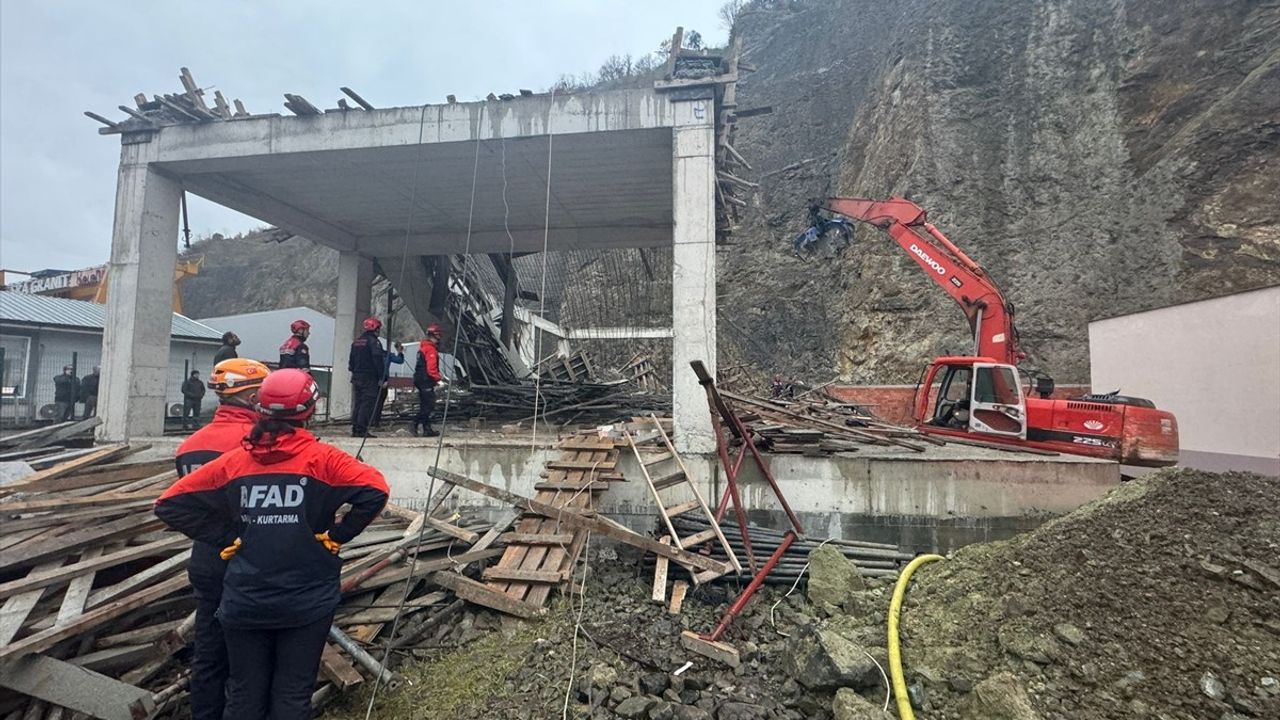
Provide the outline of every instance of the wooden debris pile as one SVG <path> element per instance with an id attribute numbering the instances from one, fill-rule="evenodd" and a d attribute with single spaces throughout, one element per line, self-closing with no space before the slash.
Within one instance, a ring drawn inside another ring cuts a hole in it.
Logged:
<path id="1" fill-rule="evenodd" d="M 0 666 L 0 717 L 60 717 L 74 713 L 121 720 L 172 716 L 185 706 L 187 675 L 182 649 L 192 638 L 194 602 L 185 572 L 191 541 L 163 527 L 150 511 L 157 496 L 177 479 L 170 460 L 119 462 L 142 448 L 108 444 L 87 450 L 0 487 Z M 463 605 L 450 588 L 463 569 L 500 556 L 503 525 L 432 516 L 392 505 L 366 531 L 341 550 L 343 598 L 322 664 L 319 699 L 379 676 L 394 684 L 395 674 L 379 664 L 387 646 L 405 649 L 449 631 Z"/>
<path id="2" fill-rule="evenodd" d="M 721 389 L 720 394 L 736 403 L 739 408 L 739 416 L 756 439 L 757 446 L 770 452 L 824 455 L 842 452 L 855 452 L 868 445 L 893 446 L 917 452 L 925 451 L 927 444 L 944 444 L 913 429 L 887 424 L 864 412 L 858 406 L 816 396 L 808 399 L 782 399 L 768 400 Z"/>

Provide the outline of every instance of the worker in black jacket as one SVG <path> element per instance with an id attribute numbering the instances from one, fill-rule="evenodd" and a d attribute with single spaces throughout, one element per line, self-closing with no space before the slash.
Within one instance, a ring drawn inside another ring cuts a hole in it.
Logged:
<path id="1" fill-rule="evenodd" d="M 86 419 L 96 415 L 96 408 L 99 390 L 100 374 L 100 367 L 94 366 L 91 373 L 81 378 L 79 396 L 85 407 L 83 417 Z"/>
<path id="2" fill-rule="evenodd" d="M 75 406 L 80 390 L 80 383 L 75 374 L 73 365 L 66 365 L 61 374 L 54 377 L 54 400 L 57 410 L 58 421 L 69 421 L 74 419 Z"/>
<path id="3" fill-rule="evenodd" d="M 181 387 L 183 398 L 182 429 L 200 428 L 199 416 L 200 418 L 202 399 L 205 394 L 206 388 L 198 370 L 192 370 L 190 375 Z"/>
<path id="4" fill-rule="evenodd" d="M 229 696 L 224 717 L 242 720 L 312 720 L 311 699 L 324 647 L 340 597 L 340 546 L 352 540 L 378 515 L 390 493 L 382 474 L 338 449 L 320 442 L 303 427 L 314 411 L 320 393 L 310 374 L 294 368 L 272 372 L 259 387 L 257 406 L 260 417 L 240 447 L 227 452 L 180 479 L 159 497 L 154 511 L 163 522 L 195 540 L 220 547 L 227 564 L 217 616 L 223 627 L 230 664 Z M 350 507 L 340 520 L 334 516 L 344 504 Z"/>
<path id="5" fill-rule="evenodd" d="M 373 437 L 369 430 L 386 370 L 385 353 L 378 335 L 383 324 L 377 317 L 370 317 L 363 321 L 364 332 L 351 344 L 348 366 L 353 390 L 352 437 Z"/>

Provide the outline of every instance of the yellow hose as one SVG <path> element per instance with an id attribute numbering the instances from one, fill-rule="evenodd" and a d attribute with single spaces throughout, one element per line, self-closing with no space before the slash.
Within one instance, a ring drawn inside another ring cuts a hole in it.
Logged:
<path id="1" fill-rule="evenodd" d="M 903 570 L 895 586 L 888 615 L 888 653 L 893 692 L 896 702 L 900 720 L 914 720 L 914 714 L 908 694 L 903 672 L 899 639 L 899 617 L 904 596 L 912 574 L 920 565 L 944 559 L 941 555 L 929 554 L 914 558 Z"/>

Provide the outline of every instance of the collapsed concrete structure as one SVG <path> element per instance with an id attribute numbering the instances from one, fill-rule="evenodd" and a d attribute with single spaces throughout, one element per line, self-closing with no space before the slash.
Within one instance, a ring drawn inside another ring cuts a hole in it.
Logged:
<path id="1" fill-rule="evenodd" d="M 456 253 L 515 253 L 584 248 L 673 247 L 673 328 L 598 328 L 597 337 L 671 335 L 676 369 L 698 358 L 715 368 L 715 104 L 710 89 L 663 92 L 655 89 L 566 96 L 542 95 L 484 102 L 310 114 L 294 117 L 274 115 L 239 117 L 227 121 L 154 126 L 139 121 L 107 130 L 121 133 L 122 146 L 111 260 L 113 291 L 109 301 L 100 436 L 108 441 L 160 434 L 162 421 L 153 411 L 163 392 L 164 344 L 181 193 L 188 191 L 339 250 L 337 330 L 333 341 L 335 358 L 343 356 L 369 306 L 375 260 L 422 324 L 442 313 L 441 284 L 449 281 L 435 258 Z M 676 433 L 683 451 L 708 452 L 713 449 L 702 392 L 689 372 L 675 372 L 673 398 Z M 330 410 L 338 416 L 350 407 L 350 389 L 341 362 L 335 370 Z M 494 189 L 506 182 L 505 205 Z"/>

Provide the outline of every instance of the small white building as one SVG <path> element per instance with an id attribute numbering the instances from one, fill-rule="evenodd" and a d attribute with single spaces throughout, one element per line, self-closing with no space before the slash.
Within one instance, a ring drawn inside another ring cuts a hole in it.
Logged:
<path id="1" fill-rule="evenodd" d="M 42 296 L 0 290 L 0 362 L 3 368 L 0 378 L 0 423 L 6 426 L 29 424 L 39 419 L 51 419 L 54 394 L 53 378 L 67 365 L 73 366 L 77 378 L 87 375 L 101 363 L 106 306 L 84 301 Z M 220 343 L 220 331 L 175 313 L 172 318 L 165 407 L 157 407 L 155 412 L 170 414 L 174 405 L 181 406 L 180 385 L 193 369 L 206 377 L 212 365 L 212 358 Z M 208 394 L 204 403 L 204 415 L 211 413 L 216 401 Z M 83 405 L 77 405 L 76 418 L 83 414 Z"/>
<path id="2" fill-rule="evenodd" d="M 1266 288 L 1091 322 L 1089 328 L 1092 389 L 1096 392 L 1119 390 L 1123 394 L 1148 398 L 1178 418 L 1181 465 L 1211 471 L 1242 470 L 1280 476 L 1280 285 Z"/>

